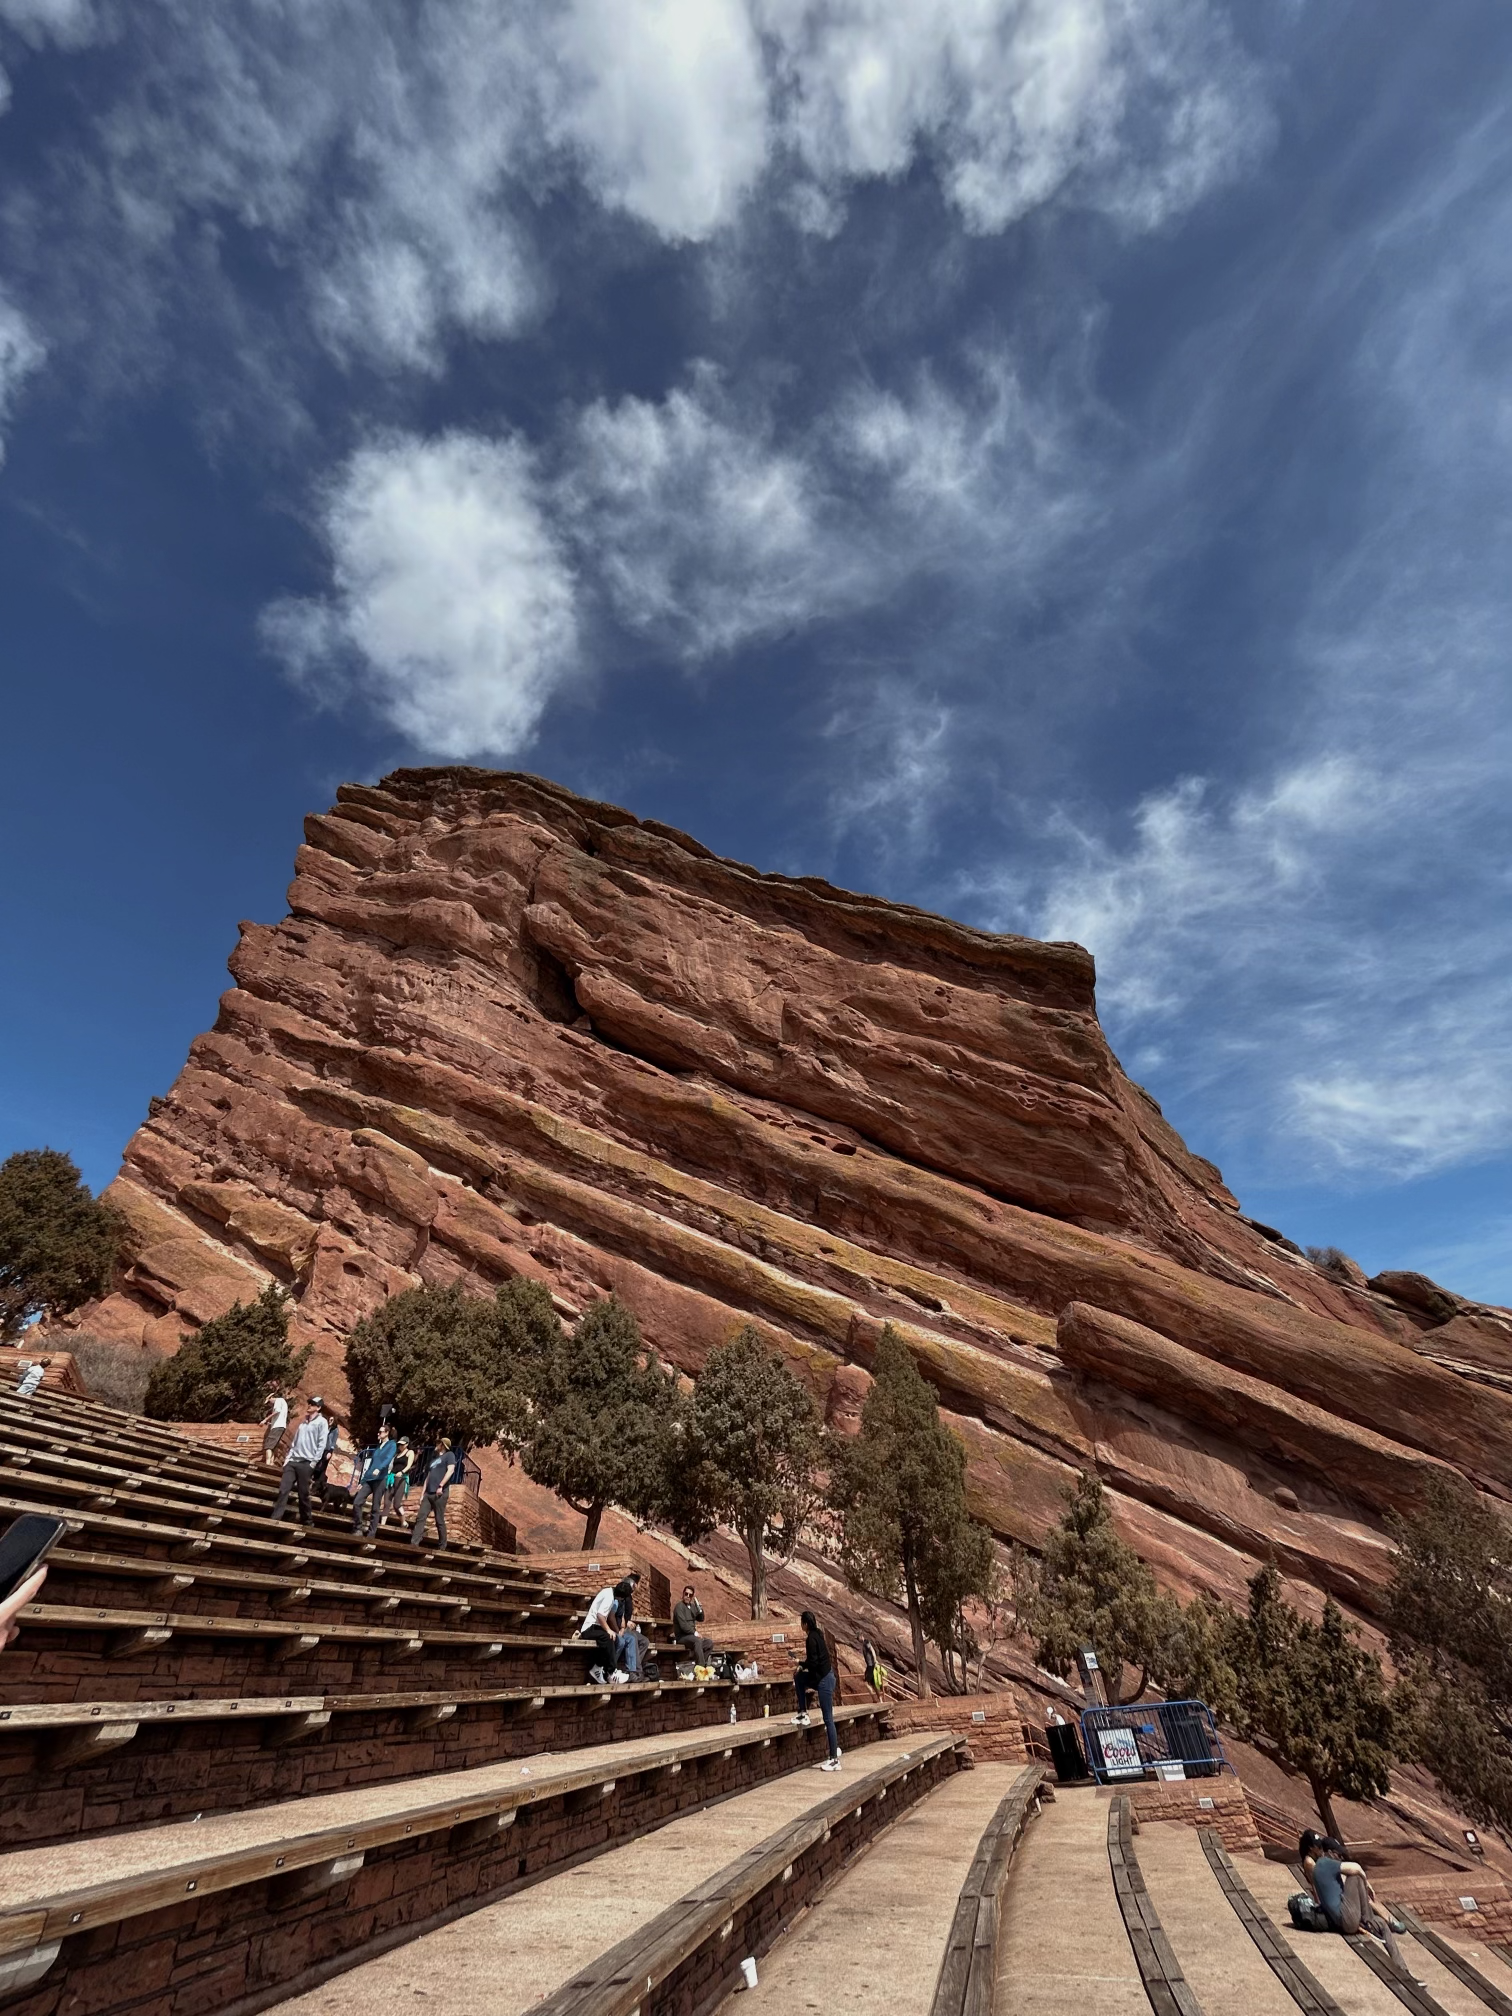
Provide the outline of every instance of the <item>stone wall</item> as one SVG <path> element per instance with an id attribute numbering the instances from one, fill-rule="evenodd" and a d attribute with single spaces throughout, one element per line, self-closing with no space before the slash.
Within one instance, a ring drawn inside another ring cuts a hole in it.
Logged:
<path id="1" fill-rule="evenodd" d="M 981 1761 L 1026 1763 L 1029 1759 L 1024 1732 L 1022 1709 L 1015 1694 L 1006 1690 L 987 1694 L 960 1696 L 937 1695 L 925 1700 L 896 1701 L 889 1706 L 887 1721 L 890 1732 L 897 1735 L 945 1731 L 962 1734 L 968 1739 L 973 1757 Z"/>

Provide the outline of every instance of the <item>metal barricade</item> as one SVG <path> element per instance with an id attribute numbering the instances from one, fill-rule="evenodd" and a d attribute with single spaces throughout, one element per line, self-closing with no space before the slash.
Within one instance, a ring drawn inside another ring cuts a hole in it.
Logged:
<path id="1" fill-rule="evenodd" d="M 1204 1702 L 1196 1699 L 1115 1707 L 1089 1707 L 1080 1718 L 1087 1763 L 1100 1785 L 1146 1778 L 1188 1779 L 1210 1777 L 1234 1768 L 1225 1755 L 1212 1713 Z"/>

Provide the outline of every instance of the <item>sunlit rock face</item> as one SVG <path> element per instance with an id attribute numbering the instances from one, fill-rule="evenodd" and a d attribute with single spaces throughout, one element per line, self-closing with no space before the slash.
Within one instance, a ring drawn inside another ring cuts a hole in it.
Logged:
<path id="1" fill-rule="evenodd" d="M 75 1319 L 81 1328 L 159 1349 L 271 1278 L 291 1287 L 319 1390 L 341 1394 L 344 1333 L 388 1294 L 423 1281 L 487 1290 L 514 1272 L 546 1281 L 567 1316 L 611 1290 L 630 1304 L 659 1354 L 688 1373 L 743 1320 L 758 1322 L 809 1383 L 833 1426 L 855 1426 L 882 1324 L 899 1325 L 967 1444 L 976 1508 L 1005 1539 L 1042 1537 L 1075 1468 L 1095 1466 L 1112 1488 L 1123 1529 L 1173 1586 L 1237 1594 L 1258 1557 L 1372 1612 L 1388 1565 L 1383 1518 L 1435 1461 L 1512 1496 L 1512 1397 L 1495 1382 L 1502 1316 L 1371 1283 L 1325 1272 L 1242 1216 L 1213 1165 L 1192 1154 L 1112 1056 L 1095 1014 L 1093 961 L 1080 947 L 984 934 L 922 911 L 721 860 L 686 836 L 526 776 L 457 768 L 401 771 L 308 819 L 283 922 L 243 926 L 217 1021 L 129 1146 L 111 1196 L 131 1223 L 131 1249 L 115 1293 Z"/>

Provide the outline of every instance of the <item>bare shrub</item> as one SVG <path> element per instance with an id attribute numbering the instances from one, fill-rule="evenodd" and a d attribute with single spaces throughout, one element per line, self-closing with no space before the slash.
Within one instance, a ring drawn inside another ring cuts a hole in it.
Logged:
<path id="1" fill-rule="evenodd" d="M 142 1413 L 150 1372 L 159 1361 L 156 1354 L 140 1346 L 115 1342 L 81 1333 L 68 1339 L 65 1348 L 73 1355 L 80 1376 L 91 1397 L 104 1404 L 138 1414 Z"/>

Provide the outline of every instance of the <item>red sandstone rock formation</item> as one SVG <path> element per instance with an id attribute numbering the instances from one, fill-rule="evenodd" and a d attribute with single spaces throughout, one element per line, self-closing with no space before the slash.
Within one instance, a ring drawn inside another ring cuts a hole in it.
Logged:
<path id="1" fill-rule="evenodd" d="M 389 1293 L 422 1280 L 485 1289 L 515 1271 L 547 1281 L 565 1315 L 611 1289 L 631 1304 L 660 1353 L 689 1372 L 743 1319 L 765 1325 L 838 1425 L 856 1419 L 882 1324 L 899 1324 L 967 1443 L 976 1507 L 1004 1537 L 1040 1538 L 1075 1467 L 1094 1464 L 1111 1484 L 1125 1531 L 1173 1585 L 1235 1595 L 1261 1555 L 1371 1611 L 1388 1568 L 1382 1516 L 1436 1462 L 1512 1497 L 1512 1393 L 1497 1385 L 1506 1314 L 1437 1303 L 1414 1277 L 1342 1278 L 1243 1217 L 1214 1166 L 1191 1154 L 1112 1056 L 1095 1017 L 1092 960 L 1078 947 L 987 935 L 909 908 L 725 862 L 684 836 L 524 776 L 453 769 L 397 772 L 378 789 L 343 787 L 330 813 L 309 819 L 284 922 L 244 926 L 217 1022 L 128 1148 L 111 1195 L 133 1230 L 117 1292 L 76 1319 L 81 1327 L 161 1349 L 271 1276 L 293 1287 L 319 1386 L 340 1392 L 343 1334 Z"/>

